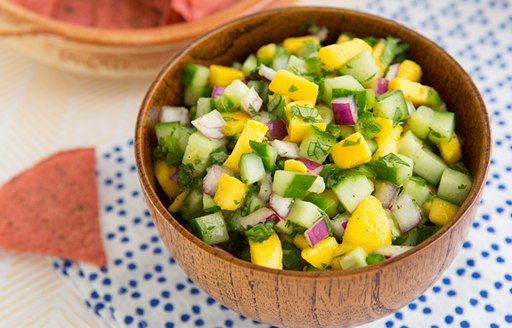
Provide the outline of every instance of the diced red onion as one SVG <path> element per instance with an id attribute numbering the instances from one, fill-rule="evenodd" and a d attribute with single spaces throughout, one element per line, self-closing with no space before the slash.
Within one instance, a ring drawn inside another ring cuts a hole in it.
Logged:
<path id="1" fill-rule="evenodd" d="M 183 107 L 167 106 L 163 106 L 160 113 L 160 122 L 179 122 L 183 125 L 187 125 L 190 123 L 189 112 L 187 108 Z"/>
<path id="2" fill-rule="evenodd" d="M 421 215 L 420 208 L 409 194 L 403 191 L 398 197 L 395 202 L 391 211 L 393 215 L 399 226 L 402 233 L 406 233 L 407 232 L 416 226 L 421 222 Z"/>
<path id="3" fill-rule="evenodd" d="M 412 115 L 412 114 L 416 109 L 413 103 L 411 102 L 413 101 L 407 100 L 406 102 L 409 115 L 409 116 Z"/>
<path id="4" fill-rule="evenodd" d="M 344 97 L 334 98 L 331 103 L 336 124 L 345 125 L 355 125 L 357 121 L 358 117 L 357 113 L 357 109 L 353 95 L 348 97 Z"/>
<path id="5" fill-rule="evenodd" d="M 246 229 L 250 226 L 255 226 L 255 225 L 269 221 L 273 219 L 279 220 L 279 218 L 275 212 L 271 209 L 265 207 L 259 209 L 244 217 L 240 217 L 240 223 L 243 228 Z"/>
<path id="6" fill-rule="evenodd" d="M 243 110 L 252 116 L 253 114 L 254 116 L 254 111 L 259 112 L 263 103 L 263 101 L 259 95 L 253 87 L 251 87 L 247 93 L 243 96 L 240 102 L 240 104 Z"/>
<path id="7" fill-rule="evenodd" d="M 304 158 L 297 158 L 297 160 L 301 161 L 305 165 L 308 170 L 308 173 L 310 174 L 319 175 L 322 171 L 323 167 L 324 166 L 308 159 Z"/>
<path id="8" fill-rule="evenodd" d="M 310 227 L 304 232 L 304 235 L 308 243 L 311 247 L 313 247 L 319 242 L 328 236 L 329 236 L 329 231 L 326 223 L 324 219 L 325 218 L 321 218 Z"/>
<path id="9" fill-rule="evenodd" d="M 259 75 L 270 81 L 272 81 L 275 76 L 277 73 L 276 71 L 269 67 L 263 64 L 260 64 L 259 71 L 258 70 Z"/>
<path id="10" fill-rule="evenodd" d="M 268 127 L 268 129 L 266 135 L 270 140 L 276 139 L 280 139 L 284 138 L 287 134 L 286 126 L 284 122 L 279 118 L 275 118 L 274 120 L 271 119 L 267 112 L 262 111 L 258 114 L 262 117 L 260 121 Z"/>
<path id="11" fill-rule="evenodd" d="M 224 92 L 225 88 L 226 87 L 219 86 L 217 85 L 213 87 L 211 95 L 211 98 L 215 99 L 219 97 Z"/>
<path id="12" fill-rule="evenodd" d="M 375 189 L 374 196 L 379 199 L 383 207 L 384 208 L 391 209 L 397 197 L 400 190 L 399 186 L 396 185 L 387 181 L 375 181 Z"/>
<path id="13" fill-rule="evenodd" d="M 209 138 L 220 139 L 224 138 L 224 134 L 222 130 L 226 123 L 221 115 L 217 110 L 214 110 L 196 119 L 191 122 L 193 126 L 197 128 L 203 135 Z"/>
<path id="14" fill-rule="evenodd" d="M 334 237 L 338 240 L 341 240 L 343 236 L 350 214 L 346 213 L 342 214 L 340 214 L 335 216 L 331 221 L 331 225 Z"/>
<path id="15" fill-rule="evenodd" d="M 251 81 L 251 77 L 247 76 L 244 76 L 244 83 L 247 84 Z"/>
<path id="16" fill-rule="evenodd" d="M 386 74 L 385 77 L 387 80 L 391 80 L 395 78 L 397 75 L 400 66 L 401 65 L 397 63 L 397 64 L 390 65 Z"/>
<path id="17" fill-rule="evenodd" d="M 322 42 L 326 40 L 328 35 L 328 30 L 325 26 L 321 26 L 316 34 L 315 34 L 319 39 Z"/>
<path id="18" fill-rule="evenodd" d="M 259 196 L 260 200 L 261 198 L 265 203 L 268 202 L 271 195 L 272 187 L 272 175 L 268 172 L 265 177 L 261 180 L 261 184 L 258 196 Z"/>
<path id="19" fill-rule="evenodd" d="M 308 192 L 315 193 L 322 193 L 324 190 L 325 192 L 325 183 L 324 179 L 320 176 L 317 176 L 317 177 L 311 186 L 308 190 Z"/>
<path id="20" fill-rule="evenodd" d="M 173 174 L 169 176 L 169 179 L 173 181 L 174 183 L 179 184 L 179 167 Z"/>
<path id="21" fill-rule="evenodd" d="M 389 81 L 385 78 L 380 77 L 375 81 L 374 88 L 376 95 L 380 95 L 388 91 L 388 83 Z"/>
<path id="22" fill-rule="evenodd" d="M 217 188 L 219 178 L 222 173 L 226 173 L 227 174 L 232 175 L 232 172 L 228 169 L 222 166 L 217 165 L 213 165 L 207 169 L 207 173 L 203 179 L 203 192 L 213 197 L 215 193 Z"/>
<path id="23" fill-rule="evenodd" d="M 378 248 L 374 251 L 374 253 L 383 255 L 386 259 L 389 259 L 397 256 L 413 248 L 413 246 L 407 246 L 389 245 L 385 245 Z"/>
<path id="24" fill-rule="evenodd" d="M 280 157 L 291 158 L 298 158 L 299 156 L 299 149 L 296 143 L 275 139 L 270 142 L 273 147 L 277 150 L 278 154 Z"/>
<path id="25" fill-rule="evenodd" d="M 276 194 L 272 194 L 270 195 L 269 204 L 270 206 L 281 218 L 286 219 L 290 211 L 291 206 L 293 202 L 293 198 L 287 198 L 280 196 Z"/>

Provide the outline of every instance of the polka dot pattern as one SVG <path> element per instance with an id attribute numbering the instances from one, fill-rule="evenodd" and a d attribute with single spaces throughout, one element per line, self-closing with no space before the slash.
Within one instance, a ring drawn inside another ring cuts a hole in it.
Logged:
<path id="1" fill-rule="evenodd" d="M 480 208 L 471 230 L 456 259 L 440 279 L 417 299 L 398 311 L 365 327 L 512 327 L 512 322 L 512 221 L 512 199 L 507 181 L 512 181 L 512 136 L 509 119 L 512 114 L 512 38 L 512 4 L 505 0 L 462 0 L 458 1 L 412 0 L 406 3 L 398 0 L 368 0 L 360 9 L 392 19 L 411 27 L 437 43 L 455 57 L 474 79 L 486 101 L 493 127 L 495 153 Z M 139 188 L 133 156 L 133 140 L 98 149 L 97 174 L 100 195 L 103 239 L 109 262 L 103 269 L 80 263 L 56 260 L 54 266 L 74 285 L 86 304 L 107 326 L 130 327 L 258 327 L 266 326 L 230 310 L 202 291 L 180 269 L 159 238 Z"/>

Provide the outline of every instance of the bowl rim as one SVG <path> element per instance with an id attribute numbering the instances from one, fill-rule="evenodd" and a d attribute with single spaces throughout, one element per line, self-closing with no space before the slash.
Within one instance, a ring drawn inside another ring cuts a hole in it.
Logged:
<path id="1" fill-rule="evenodd" d="M 4 12 L 11 18 L 27 26 L 17 28 L 20 35 L 42 35 L 58 37 L 72 41 L 99 45 L 118 46 L 140 46 L 145 45 L 164 46 L 174 42 L 186 41 L 197 37 L 207 31 L 213 30 L 219 25 L 219 21 L 225 22 L 225 17 L 239 17 L 244 14 L 255 12 L 269 5 L 277 0 L 241 0 L 229 7 L 196 21 L 184 22 L 149 28 L 129 29 L 108 29 L 74 24 L 59 20 L 40 14 L 10 1 L 0 1 L 0 13 Z"/>
<path id="2" fill-rule="evenodd" d="M 478 205 L 489 169 L 491 156 L 492 140 L 492 132 L 487 108 L 474 82 L 458 62 L 442 48 L 428 38 L 406 26 L 386 18 L 361 11 L 341 8 L 320 6 L 303 6 L 301 7 L 290 7 L 267 10 L 232 20 L 221 25 L 215 29 L 198 37 L 174 55 L 163 67 L 149 87 L 138 112 L 135 128 L 135 136 L 134 143 L 136 164 L 141 186 L 146 195 L 146 201 L 161 215 L 188 241 L 211 255 L 217 257 L 228 265 L 234 265 L 240 268 L 252 270 L 262 273 L 304 279 L 319 279 L 346 278 L 366 273 L 374 273 L 381 270 L 385 267 L 390 267 L 405 259 L 431 247 L 445 235 L 452 231 L 473 208 Z M 484 165 L 480 180 L 475 180 L 467 198 L 460 208 L 456 217 L 419 245 L 397 256 L 382 262 L 361 268 L 335 271 L 298 271 L 282 269 L 282 270 L 263 267 L 241 259 L 224 251 L 215 248 L 203 242 L 183 226 L 165 207 L 160 201 L 148 178 L 150 173 L 145 170 L 142 164 L 143 144 L 141 143 L 143 131 L 143 119 L 158 86 L 162 84 L 170 68 L 175 64 L 192 48 L 222 30 L 230 28 L 240 22 L 250 18 L 276 14 L 281 10 L 292 11 L 315 11 L 336 12 L 336 14 L 349 15 L 371 20 L 407 30 L 414 39 L 420 39 L 443 53 L 451 63 L 456 73 L 466 77 L 472 92 L 476 96 L 485 125 L 485 137 L 489 141 L 484 151 Z"/>

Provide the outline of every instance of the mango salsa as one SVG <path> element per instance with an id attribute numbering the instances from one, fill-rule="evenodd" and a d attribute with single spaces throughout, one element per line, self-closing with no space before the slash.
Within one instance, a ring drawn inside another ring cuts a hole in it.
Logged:
<path id="1" fill-rule="evenodd" d="M 249 240 L 251 262 L 255 264 L 270 268 L 277 269 L 282 269 L 283 267 L 282 263 L 283 253 L 281 242 L 277 234 L 274 232 L 269 238 L 262 242 L 260 242 Z"/>
<path id="2" fill-rule="evenodd" d="M 301 50 L 305 48 L 307 43 L 312 43 L 318 45 L 320 44 L 320 39 L 316 36 L 304 36 L 300 37 L 294 37 L 288 38 L 283 41 L 283 45 L 288 54 L 298 54 Z"/>
<path id="3" fill-rule="evenodd" d="M 241 207 L 247 191 L 247 186 L 242 182 L 236 178 L 225 173 L 222 173 L 219 178 L 218 183 L 217 189 L 215 195 L 213 199 L 216 204 L 223 210 L 229 210 L 233 211 Z"/>
<path id="4" fill-rule="evenodd" d="M 370 46 L 364 41 L 357 38 L 352 39 L 352 40 L 344 42 L 340 44 L 334 44 L 322 47 L 318 53 L 318 57 L 322 63 L 324 69 L 329 71 L 333 71 L 340 68 L 345 64 L 351 59 L 360 53 L 365 50 L 372 50 Z"/>
<path id="5" fill-rule="evenodd" d="M 354 167 L 365 163 L 370 161 L 372 157 L 371 151 L 369 147 L 361 133 L 357 132 L 344 139 L 337 143 L 332 149 L 331 154 L 335 164 L 339 167 L 343 169 L 349 169 Z"/>
<path id="6" fill-rule="evenodd" d="M 292 100 L 303 100 L 315 104 L 317 99 L 319 89 L 318 85 L 300 76 L 294 74 L 286 70 L 278 70 L 275 76 L 269 86 L 269 90 L 287 97 Z"/>

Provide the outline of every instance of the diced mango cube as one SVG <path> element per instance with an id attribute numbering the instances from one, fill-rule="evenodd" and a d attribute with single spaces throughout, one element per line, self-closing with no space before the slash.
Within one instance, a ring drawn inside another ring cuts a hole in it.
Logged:
<path id="1" fill-rule="evenodd" d="M 261 60 L 272 60 L 274 57 L 276 48 L 276 44 L 274 43 L 270 43 L 259 48 L 256 54 L 257 58 Z"/>
<path id="2" fill-rule="evenodd" d="M 223 210 L 228 210 L 233 211 L 241 207 L 247 191 L 247 186 L 242 182 L 236 178 L 225 173 L 222 173 L 219 178 L 218 183 L 217 189 L 213 199 L 216 204 Z"/>
<path id="3" fill-rule="evenodd" d="M 428 217 L 432 206 L 432 199 L 428 199 L 430 200 L 425 201 L 423 205 L 422 204 L 422 209 L 425 215 Z"/>
<path id="4" fill-rule="evenodd" d="M 388 154 L 393 153 L 398 154 L 398 149 L 399 143 L 401 139 L 402 125 L 398 125 L 392 129 L 387 135 L 383 135 L 379 134 L 379 136 L 375 138 L 378 148 L 373 157 L 375 160 Z"/>
<path id="5" fill-rule="evenodd" d="M 306 43 L 311 42 L 309 43 L 320 44 L 320 39 L 316 36 L 303 36 L 299 37 L 294 37 L 286 38 L 283 42 L 283 46 L 289 55 L 290 54 L 297 54 L 303 49 L 306 47 Z"/>
<path id="6" fill-rule="evenodd" d="M 460 161 L 462 157 L 460 141 L 455 133 L 453 133 L 452 138 L 448 141 L 443 141 L 439 142 L 439 149 L 442 157 L 448 164 L 452 164 Z"/>
<path id="7" fill-rule="evenodd" d="M 411 60 L 407 59 L 400 64 L 396 77 L 402 78 L 415 82 L 420 82 L 422 75 L 422 70 L 420 66 L 415 62 Z"/>
<path id="8" fill-rule="evenodd" d="M 269 90 L 287 97 L 291 100 L 301 100 L 308 101 L 313 104 L 315 104 L 318 96 L 318 85 L 300 76 L 294 74 L 286 70 L 278 70 L 274 78 L 269 86 Z"/>
<path id="9" fill-rule="evenodd" d="M 235 68 L 231 67 L 216 65 L 210 65 L 210 84 L 212 87 L 217 85 L 218 86 L 226 87 L 230 84 L 235 80 L 243 80 L 244 76 L 243 72 Z"/>
<path id="10" fill-rule="evenodd" d="M 434 108 L 442 105 L 442 101 L 438 93 L 432 87 L 428 86 L 402 78 L 397 77 L 388 82 L 388 89 L 391 90 L 398 89 L 402 91 L 406 100 L 412 101 L 415 106 L 425 105 Z"/>
<path id="11" fill-rule="evenodd" d="M 390 245 L 392 240 L 391 228 L 391 224 L 381 203 L 378 199 L 370 195 L 359 204 L 348 220 L 346 228 L 343 237 L 343 242 L 336 250 L 334 256 L 344 255 L 356 248 L 360 246 L 364 249 L 367 254 L 371 253 L 378 248 L 384 245 Z"/>
<path id="12" fill-rule="evenodd" d="M 372 54 L 375 61 L 375 62 L 379 68 L 379 75 L 380 77 L 384 76 L 387 66 L 382 63 L 380 59 L 380 57 L 382 54 L 384 50 L 386 44 L 386 40 L 384 39 L 380 39 L 374 46 L 372 50 Z"/>
<path id="13" fill-rule="evenodd" d="M 236 172 L 238 172 L 238 166 L 240 158 L 244 153 L 254 152 L 250 146 L 249 141 L 252 140 L 259 142 L 262 142 L 268 129 L 266 125 L 260 122 L 252 120 L 248 120 L 240 136 L 237 141 L 233 150 L 226 160 L 224 164 L 227 167 Z"/>
<path id="14" fill-rule="evenodd" d="M 251 262 L 255 264 L 270 268 L 277 269 L 282 269 L 282 261 L 283 255 L 281 242 L 277 234 L 274 232 L 269 238 L 262 242 L 258 242 L 249 240 Z"/>
<path id="15" fill-rule="evenodd" d="M 155 175 L 157 180 L 159 184 L 170 199 L 174 199 L 178 195 L 179 191 L 179 186 L 174 180 L 170 179 L 171 175 L 175 174 L 177 170 L 176 166 L 172 166 L 167 165 L 164 161 L 158 160 L 155 164 Z"/>
<path id="16" fill-rule="evenodd" d="M 338 247 L 338 243 L 334 237 L 327 237 L 319 242 L 313 247 L 308 247 L 302 250 L 301 254 L 302 258 L 312 265 L 314 267 L 318 269 L 326 269 L 330 265 L 333 258 L 334 250 Z"/>
<path id="17" fill-rule="evenodd" d="M 301 142 L 306 134 L 311 129 L 311 125 L 316 127 L 320 130 L 325 132 L 327 125 L 319 113 L 313 122 L 309 122 L 305 121 L 303 117 L 293 114 L 297 111 L 295 106 L 302 107 L 314 108 L 313 102 L 305 101 L 294 101 L 296 102 L 291 102 L 286 105 L 285 112 L 287 120 L 288 140 L 294 142 Z"/>
<path id="18" fill-rule="evenodd" d="M 347 42 L 353 39 L 352 35 L 348 33 L 344 33 L 340 34 L 336 42 L 336 44 L 340 44 L 346 42 Z"/>
<path id="19" fill-rule="evenodd" d="M 226 112 L 221 114 L 223 118 L 226 123 L 222 129 L 223 133 L 227 136 L 232 136 L 242 131 L 250 117 L 249 115 L 241 111 L 237 111 L 235 112 Z"/>
<path id="20" fill-rule="evenodd" d="M 356 132 L 336 144 L 331 151 L 332 156 L 335 164 L 339 167 L 343 169 L 349 169 L 370 161 L 372 156 L 371 151 L 367 143 L 362 135 L 358 132 Z"/>
<path id="21" fill-rule="evenodd" d="M 295 246 L 301 250 L 310 247 L 308 242 L 304 235 L 299 233 L 293 238 L 293 242 Z"/>
<path id="22" fill-rule="evenodd" d="M 168 208 L 169 212 L 174 213 L 176 213 L 180 211 L 186 198 L 190 192 L 190 190 L 185 190 L 177 196 Z"/>
<path id="23" fill-rule="evenodd" d="M 446 201 L 439 198 L 434 198 L 430 209 L 429 216 L 430 221 L 438 226 L 446 225 L 457 213 L 459 209 L 459 206 L 450 203 Z"/>
<path id="24" fill-rule="evenodd" d="M 298 160 L 293 159 L 289 159 L 284 162 L 284 170 L 289 171 L 297 172 L 302 173 L 308 173 L 308 170 L 304 163 Z"/>
<path id="25" fill-rule="evenodd" d="M 380 117 L 374 117 L 374 121 L 379 125 L 381 129 L 379 133 L 375 136 L 378 137 L 383 137 L 388 135 L 392 132 L 394 125 L 393 120 L 391 119 Z"/>
<path id="26" fill-rule="evenodd" d="M 333 71 L 340 68 L 345 64 L 351 59 L 360 53 L 365 50 L 372 50 L 370 46 L 363 40 L 356 38 L 352 39 L 352 40 L 338 44 L 333 44 L 320 48 L 318 53 L 318 57 L 322 63 L 324 68 L 329 71 Z"/>

